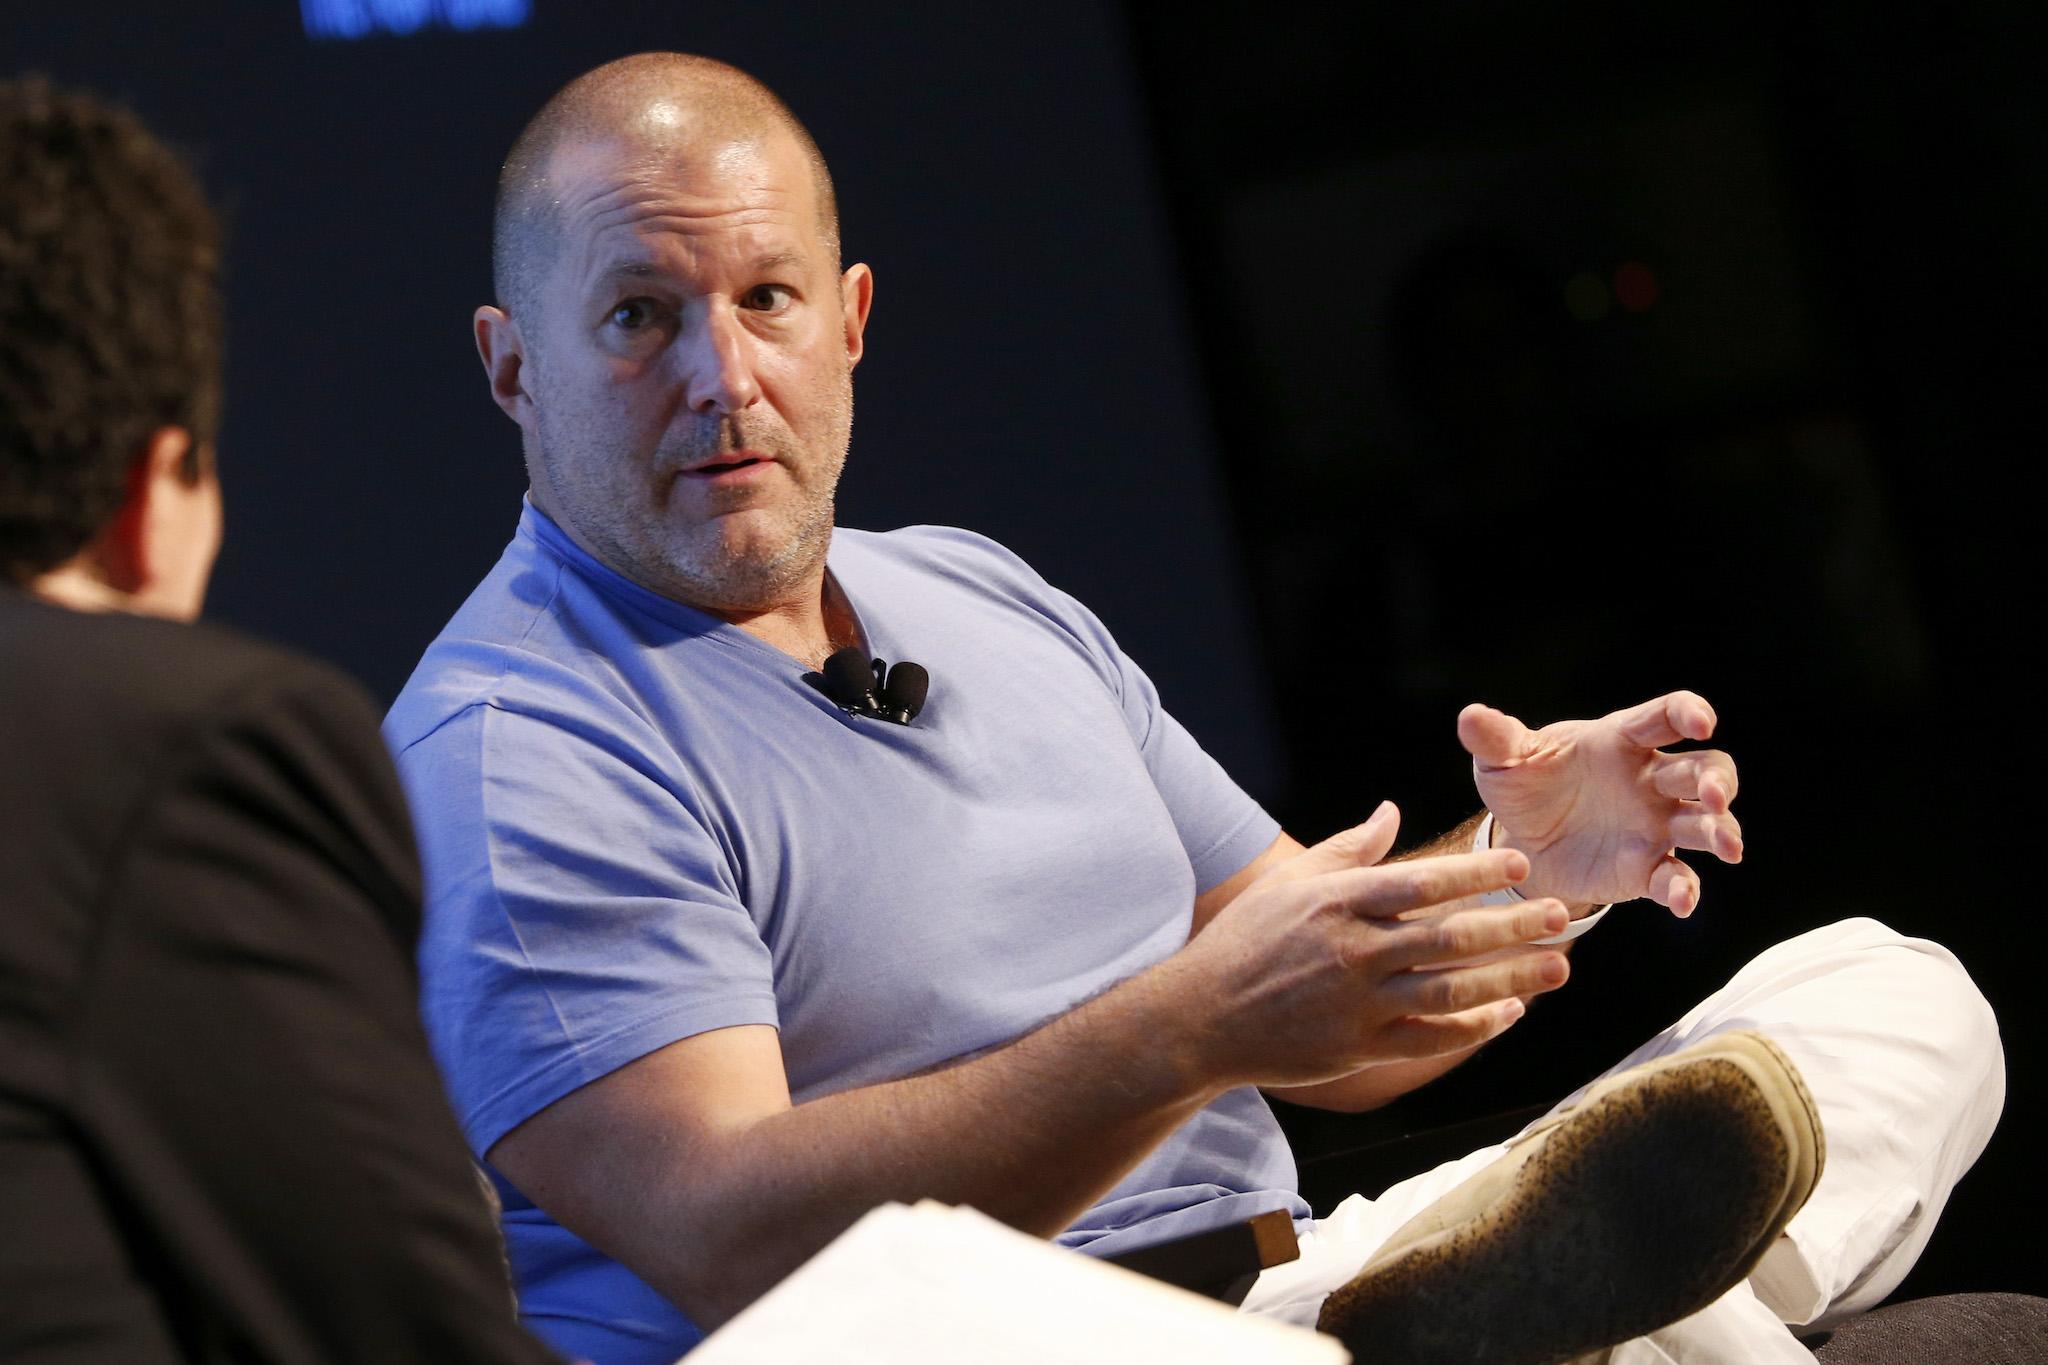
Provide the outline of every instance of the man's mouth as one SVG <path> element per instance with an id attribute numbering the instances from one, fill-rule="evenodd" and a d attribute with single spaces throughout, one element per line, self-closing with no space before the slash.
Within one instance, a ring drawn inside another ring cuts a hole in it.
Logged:
<path id="1" fill-rule="evenodd" d="M 772 459 L 745 450 L 721 459 L 691 467 L 683 471 L 686 477 L 707 481 L 722 480 L 744 477 L 748 471 L 764 469 L 773 463 Z"/>

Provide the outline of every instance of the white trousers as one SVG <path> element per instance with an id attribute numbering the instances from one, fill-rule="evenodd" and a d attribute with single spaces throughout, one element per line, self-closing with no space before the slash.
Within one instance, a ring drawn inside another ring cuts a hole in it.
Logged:
<path id="1" fill-rule="evenodd" d="M 1750 1278 L 1703 1311 L 1612 1352 L 1615 1365 L 1741 1365 L 1779 1360 L 1813 1365 L 1787 1325 L 1813 1332 L 1880 1302 L 1912 1268 L 1955 1184 L 1987 1144 L 2005 1096 L 2003 1055 L 1991 1009 L 1954 956 L 1935 943 L 1898 934 L 1875 920 L 1859 918 L 1824 927 L 1772 947 L 1746 966 L 1725 986 L 1606 1073 L 1671 1054 L 1719 1032 L 1750 1028 L 1770 1036 L 1796 1064 L 1816 1101 L 1827 1142 L 1824 1172 L 1809 1200 Z M 1494 1145 L 1396 1184 L 1374 1199 L 1352 1195 L 1303 1238 L 1301 1259 L 1264 1272 L 1242 1309 L 1313 1327 L 1323 1299 L 1346 1281 L 1395 1230 L 1504 1151 Z"/>

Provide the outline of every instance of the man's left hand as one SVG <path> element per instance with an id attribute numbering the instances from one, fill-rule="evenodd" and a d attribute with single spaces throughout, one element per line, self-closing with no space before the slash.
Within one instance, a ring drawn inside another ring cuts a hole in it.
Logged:
<path id="1" fill-rule="evenodd" d="M 1477 792 L 1496 819 L 1496 844 L 1517 847 L 1530 858 L 1531 873 L 1518 889 L 1525 895 L 1588 904 L 1648 897 L 1684 917 L 1697 907 L 1701 892 L 1699 874 L 1673 854 L 1680 849 L 1701 850 L 1730 863 L 1741 861 L 1741 829 L 1729 809 L 1737 789 L 1736 766 L 1727 754 L 1709 749 L 1665 754 L 1659 746 L 1710 739 L 1717 723 L 1714 711 L 1698 694 L 1681 691 L 1594 720 L 1558 722 L 1533 731 L 1506 713 L 1475 703 L 1458 716 L 1458 738 L 1473 758 Z"/>

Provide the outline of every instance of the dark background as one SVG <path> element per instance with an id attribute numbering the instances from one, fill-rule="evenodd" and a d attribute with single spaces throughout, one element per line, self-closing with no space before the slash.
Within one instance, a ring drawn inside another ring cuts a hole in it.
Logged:
<path id="1" fill-rule="evenodd" d="M 36 70 L 121 97 L 193 154 L 231 221 L 228 537 L 209 614 L 334 659 L 386 698 L 511 533 L 522 483 L 514 431 L 488 402 L 468 336 L 469 310 L 488 299 L 487 226 L 494 169 L 523 121 L 567 78 L 624 52 L 670 46 L 726 58 L 768 80 L 813 128 L 838 178 L 847 252 L 879 277 L 842 514 L 848 524 L 963 523 L 999 537 L 1099 611 L 1199 738 L 1302 838 L 1320 837 L 1395 796 L 1416 839 L 1460 821 L 1474 803 L 1452 719 L 1475 698 L 1539 721 L 1601 712 L 1682 685 L 1711 698 L 1744 774 L 1745 865 L 1709 871 L 1703 913 L 1681 923 L 1648 904 L 1623 908 L 1575 951 L 1576 982 L 1458 1075 L 1385 1112 L 1284 1116 L 1309 1157 L 1555 1096 L 1664 1023 L 1774 939 L 1853 913 L 1951 944 L 2001 1011 L 2012 1086 L 2005 1123 L 1904 1292 L 2048 1289 L 2043 1257 L 2005 1253 L 2002 1223 L 2040 1198 L 2030 1150 L 2039 1122 L 2040 690 L 2024 661 L 2041 619 L 2033 569 L 2048 98 L 2034 6 L 1975 0 L 1935 7 L 1825 0 L 1681 7 L 1495 0 L 1309 8 L 1069 1 L 1006 6 L 687 5 L 538 0 L 526 28 L 309 42 L 293 3 L 99 4 L 14 0 L 0 19 L 0 71 Z"/>

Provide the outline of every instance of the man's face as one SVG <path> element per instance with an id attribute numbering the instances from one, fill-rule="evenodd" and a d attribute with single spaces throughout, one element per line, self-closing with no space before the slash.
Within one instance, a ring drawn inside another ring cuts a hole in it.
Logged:
<path id="1" fill-rule="evenodd" d="M 815 588 L 830 537 L 834 493 L 851 436 L 851 370 L 859 355 L 869 284 L 864 266 L 838 274 L 836 256 L 821 231 L 810 168 L 792 139 L 779 131 L 751 140 L 678 142 L 654 130 L 618 140 L 565 146 L 552 164 L 561 236 L 536 317 L 515 319 L 523 339 L 522 383 L 532 403 L 522 422 L 536 502 L 612 569 L 664 595 L 714 610 L 744 612 L 768 609 Z"/>

